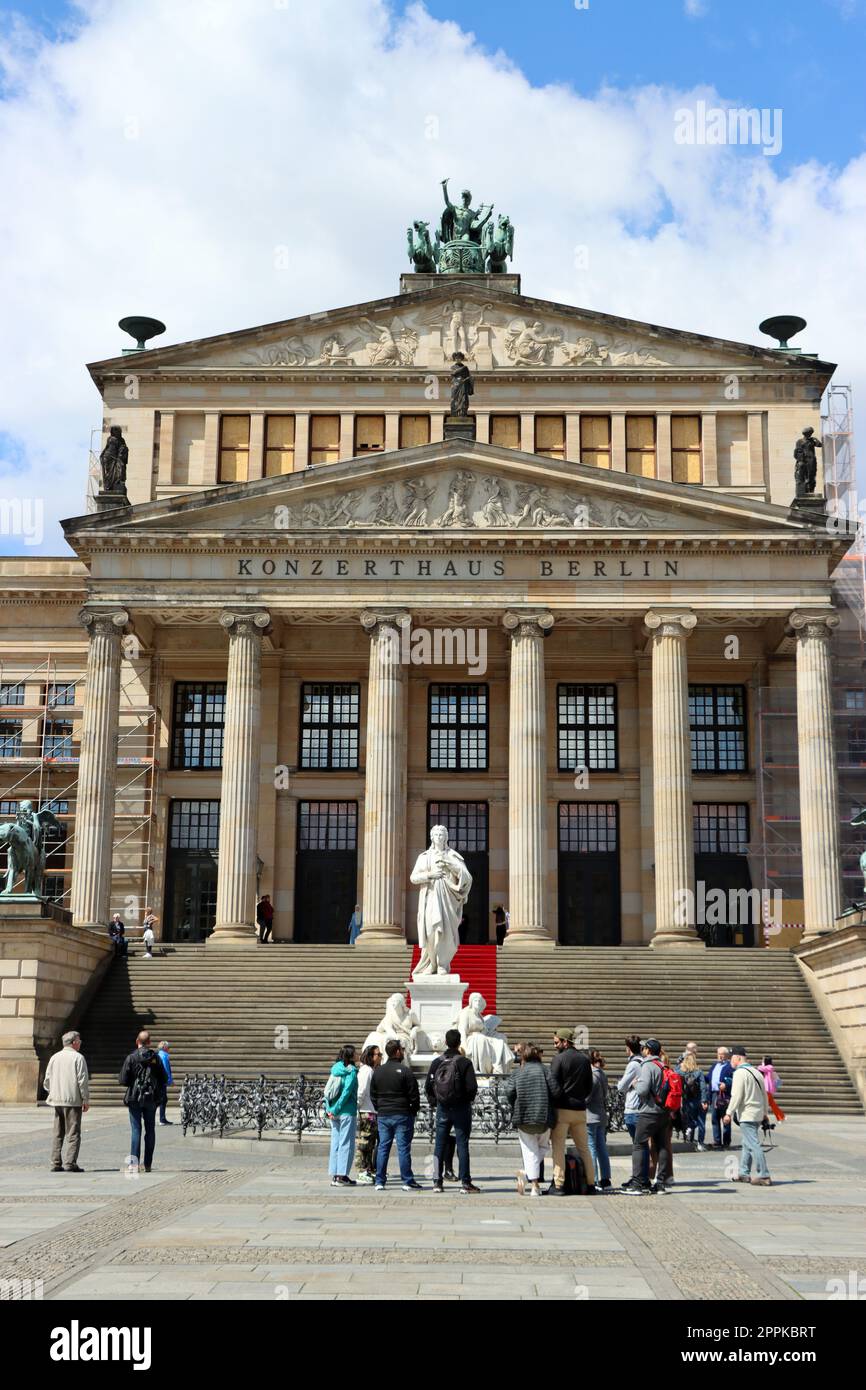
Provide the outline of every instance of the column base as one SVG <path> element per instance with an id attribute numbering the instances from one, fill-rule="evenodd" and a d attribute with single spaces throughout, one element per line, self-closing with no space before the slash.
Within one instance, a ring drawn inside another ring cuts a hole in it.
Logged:
<path id="1" fill-rule="evenodd" d="M 549 932 L 544 928 L 540 927 L 511 928 L 503 940 L 502 949 L 517 949 L 521 947 L 556 947 L 556 942 Z"/>
<path id="2" fill-rule="evenodd" d="M 674 949 L 681 948 L 693 948 L 706 949 L 706 942 L 697 935 L 688 935 L 678 932 L 666 932 L 662 930 L 653 936 L 649 944 L 650 948 Z"/>
<path id="3" fill-rule="evenodd" d="M 217 924 L 212 934 L 207 939 L 206 943 L 208 947 L 215 946 L 251 946 L 257 944 L 257 932 L 255 927 L 247 923 Z"/>
<path id="4" fill-rule="evenodd" d="M 370 925 L 364 924 L 362 930 L 355 943 L 356 946 L 397 946 L 404 948 L 407 944 L 403 928 L 400 924 L 394 923 Z"/>

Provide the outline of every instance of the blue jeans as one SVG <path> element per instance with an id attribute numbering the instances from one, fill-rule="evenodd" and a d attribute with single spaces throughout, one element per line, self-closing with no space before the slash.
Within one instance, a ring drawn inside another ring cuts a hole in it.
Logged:
<path id="1" fill-rule="evenodd" d="M 329 1163 L 329 1176 L 349 1176 L 353 1157 L 357 1120 L 357 1114 L 343 1114 L 330 1116 L 331 1131 Z"/>
<path id="2" fill-rule="evenodd" d="M 414 1116 L 410 1114 L 380 1114 L 378 1116 L 379 1146 L 377 1160 L 376 1183 L 384 1185 L 386 1181 L 388 1162 L 392 1145 L 396 1137 L 401 1179 L 403 1183 L 414 1181 L 411 1158 L 411 1147 L 414 1131 Z"/>
<path id="3" fill-rule="evenodd" d="M 448 1107 L 437 1105 L 434 1151 L 435 1181 L 442 1183 L 442 1162 L 448 1137 L 454 1128 L 459 1168 L 459 1180 L 465 1187 L 471 1183 L 470 1169 L 469 1138 L 471 1130 L 471 1105 L 467 1103 Z"/>
<path id="4" fill-rule="evenodd" d="M 596 1182 L 609 1181 L 611 1176 L 611 1167 L 606 1142 L 605 1125 L 599 1122 L 593 1123 L 587 1122 L 587 1134 L 590 1153 L 593 1159 Z"/>
<path id="5" fill-rule="evenodd" d="M 694 1137 L 699 1144 L 705 1143 L 706 1115 L 699 1097 L 695 1099 L 685 1100 L 683 1106 L 683 1117 L 685 1129 L 694 1131 Z"/>
<path id="6" fill-rule="evenodd" d="M 740 1159 L 740 1176 L 750 1176 L 752 1161 L 754 1159 L 756 1175 L 760 1177 L 769 1177 L 769 1169 L 760 1143 L 758 1122 L 740 1120 L 740 1127 L 742 1144 Z"/>
<path id="7" fill-rule="evenodd" d="M 632 1145 L 634 1145 L 635 1133 L 638 1111 L 633 1111 L 624 1113 L 624 1122 L 630 1138 Z M 649 1181 L 649 1151 L 647 1147 L 645 1151 L 645 1157 L 643 1177 L 644 1181 Z"/>
<path id="8" fill-rule="evenodd" d="M 142 1122 L 144 1129 L 144 1168 L 150 1168 L 155 1146 L 155 1121 L 157 1105 L 153 1104 L 139 1105 L 130 1104 L 128 1108 L 131 1128 L 131 1157 L 140 1162 L 141 1152 Z"/>

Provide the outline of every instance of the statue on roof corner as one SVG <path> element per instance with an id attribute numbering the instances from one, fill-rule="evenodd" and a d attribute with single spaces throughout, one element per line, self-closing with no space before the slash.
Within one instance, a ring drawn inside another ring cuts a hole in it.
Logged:
<path id="1" fill-rule="evenodd" d="M 100 462 L 102 474 L 102 493 L 126 495 L 126 473 L 128 458 L 128 447 L 122 436 L 122 431 L 120 425 L 111 425 L 109 431 L 109 437 L 100 455 Z"/>
<path id="2" fill-rule="evenodd" d="M 814 428 L 805 426 L 794 448 L 796 498 L 813 495 L 816 491 L 817 469 L 816 448 L 822 448 L 822 442 L 814 437 Z"/>
<path id="3" fill-rule="evenodd" d="M 503 273 L 513 252 L 514 230 L 509 217 L 500 214 L 495 224 L 491 221 L 493 204 L 481 204 L 478 209 L 473 209 L 471 190 L 463 189 L 459 204 L 452 203 L 448 190 L 449 179 L 444 179 L 441 184 L 445 206 L 435 230 L 435 244 L 431 247 L 428 223 L 416 219 L 407 231 L 408 252 L 416 273 Z"/>

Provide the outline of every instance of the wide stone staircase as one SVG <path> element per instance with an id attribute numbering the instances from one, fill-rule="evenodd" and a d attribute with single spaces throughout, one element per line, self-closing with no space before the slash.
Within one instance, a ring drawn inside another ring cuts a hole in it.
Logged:
<path id="1" fill-rule="evenodd" d="M 562 948 L 500 950 L 466 947 L 461 975 L 492 1002 L 492 969 L 496 972 L 495 1006 L 510 1041 L 535 1040 L 552 1056 L 551 1034 L 556 1026 L 586 1027 L 590 1045 L 604 1051 L 612 1077 L 622 1064 L 626 1032 L 657 1035 L 674 1056 L 693 1038 L 706 1065 L 714 1058 L 716 1045 L 742 1042 L 754 1057 L 768 1050 L 784 1080 L 778 1101 L 787 1112 L 860 1113 L 858 1097 L 793 957 L 782 951 L 654 951 L 644 948 Z M 412 949 L 278 944 L 236 949 L 181 945 L 150 961 L 137 956 L 114 962 L 80 1026 L 96 1104 L 118 1103 L 122 1093 L 117 1081 L 120 1065 L 140 1028 L 149 1027 L 154 1041 L 169 1039 L 176 1082 L 187 1073 L 222 1073 L 233 1077 L 323 1075 L 343 1042 L 361 1043 L 382 1016 L 387 995 L 402 989 L 409 973 Z"/>

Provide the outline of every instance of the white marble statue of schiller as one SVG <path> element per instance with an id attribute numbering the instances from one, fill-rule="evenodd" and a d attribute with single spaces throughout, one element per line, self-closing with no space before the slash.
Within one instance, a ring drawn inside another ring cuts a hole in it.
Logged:
<path id="1" fill-rule="evenodd" d="M 472 878 L 461 855 L 448 846 L 448 832 L 445 826 L 432 827 L 430 848 L 419 854 L 410 877 L 413 884 L 421 887 L 418 910 L 418 936 L 422 954 L 412 978 L 426 974 L 448 974 L 459 943 L 458 929 L 472 884 Z"/>

